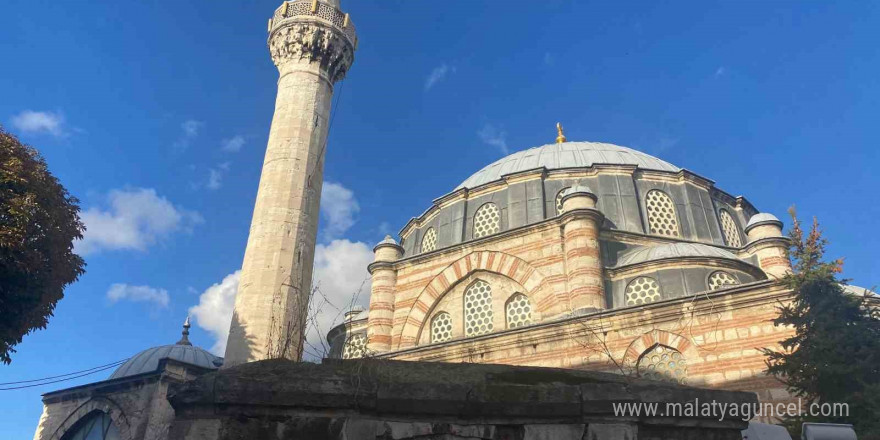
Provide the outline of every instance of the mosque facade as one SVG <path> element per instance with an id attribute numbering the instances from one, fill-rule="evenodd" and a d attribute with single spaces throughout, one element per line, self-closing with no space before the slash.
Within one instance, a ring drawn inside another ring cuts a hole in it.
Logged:
<path id="1" fill-rule="evenodd" d="M 389 236 L 375 246 L 375 261 L 366 268 L 372 276 L 369 309 L 348 314 L 345 322 L 328 332 L 329 358 L 393 360 L 550 367 L 601 372 L 707 388 L 754 392 L 762 402 L 791 399 L 781 382 L 764 374 L 763 347 L 776 347 L 792 330 L 772 325 L 778 306 L 792 295 L 779 280 L 791 270 L 781 221 L 759 210 L 746 199 L 718 188 L 710 179 L 639 151 L 606 143 L 569 141 L 558 124 L 555 142 L 517 152 L 484 167 L 440 197 L 403 227 L 397 240 Z M 105 381 L 47 393 L 34 440 L 159 440 L 167 438 L 176 413 L 167 399 L 168 390 L 221 368 L 226 371 L 265 359 L 301 360 L 303 329 L 316 240 L 318 207 L 333 85 L 345 76 L 353 62 L 358 39 L 349 15 L 341 11 L 337 0 L 300 0 L 283 2 L 268 21 L 270 54 L 279 71 L 278 95 L 224 360 L 189 344 L 187 321 L 182 339 L 175 344 L 151 348 L 132 357 Z M 184 438 L 218 438 L 193 434 Z"/>

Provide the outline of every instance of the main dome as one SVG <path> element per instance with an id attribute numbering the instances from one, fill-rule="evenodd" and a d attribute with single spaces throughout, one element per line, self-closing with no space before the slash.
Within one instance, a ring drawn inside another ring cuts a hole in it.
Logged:
<path id="1" fill-rule="evenodd" d="M 495 181 L 508 174 L 544 167 L 549 170 L 569 168 L 588 167 L 598 164 L 631 165 L 646 169 L 674 172 L 679 172 L 680 168 L 667 162 L 647 154 L 625 147 L 606 143 L 590 142 L 564 142 L 544 145 L 513 153 L 481 169 L 456 187 L 456 190 L 463 188 L 473 188 Z"/>

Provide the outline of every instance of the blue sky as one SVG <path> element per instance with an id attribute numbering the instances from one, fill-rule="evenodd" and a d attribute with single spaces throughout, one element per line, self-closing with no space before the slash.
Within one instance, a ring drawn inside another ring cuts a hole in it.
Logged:
<path id="1" fill-rule="evenodd" d="M 335 88 L 338 101 L 328 149 L 318 272 L 330 297 L 343 298 L 362 283 L 371 245 L 388 232 L 393 233 L 476 170 L 510 152 L 554 141 L 556 121 L 564 123 L 568 139 L 610 142 L 636 148 L 715 180 L 721 189 L 750 199 L 758 208 L 786 219 L 785 209 L 794 203 L 803 217 L 818 216 L 830 241 L 830 256 L 846 256 L 845 275 L 868 287 L 877 283 L 878 176 L 873 172 L 880 157 L 876 137 L 880 109 L 880 4 L 872 2 L 577 2 L 571 1 L 519 2 L 343 0 L 357 27 L 361 42 L 349 77 Z M 53 172 L 81 200 L 90 235 L 78 249 L 86 253 L 87 273 L 67 291 L 47 329 L 25 337 L 11 366 L 0 366 L 0 381 L 7 382 L 65 373 L 123 359 L 146 347 L 176 342 L 187 311 L 198 305 L 192 339 L 199 345 L 220 350 L 215 344 L 242 259 L 272 111 L 277 74 L 265 47 L 265 25 L 277 1 L 155 1 L 151 2 L 6 0 L 0 10 L 0 123 L 43 152 Z M 0 394 L 0 417 L 8 438 L 30 438 L 41 412 L 40 393 L 62 387 L 49 386 Z M 62 386 L 104 379 L 103 372 Z"/>

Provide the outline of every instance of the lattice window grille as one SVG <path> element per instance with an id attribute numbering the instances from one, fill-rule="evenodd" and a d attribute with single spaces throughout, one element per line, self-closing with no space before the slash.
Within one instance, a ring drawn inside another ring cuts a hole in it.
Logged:
<path id="1" fill-rule="evenodd" d="M 493 331 L 492 291 L 490 285 L 486 282 L 482 280 L 477 280 L 467 288 L 464 294 L 465 324 L 465 335 L 468 337 L 481 335 Z"/>
<path id="2" fill-rule="evenodd" d="M 626 305 L 640 305 L 655 302 L 661 299 L 660 291 L 660 287 L 655 279 L 648 277 L 638 277 L 630 282 L 625 289 L 625 301 Z"/>
<path id="3" fill-rule="evenodd" d="M 722 229 L 726 243 L 729 246 L 738 248 L 742 246 L 742 242 L 738 227 L 732 216 L 727 211 L 722 209 L 719 213 Z"/>
<path id="4" fill-rule="evenodd" d="M 532 323 L 531 305 L 527 296 L 517 293 L 507 302 L 506 309 L 507 327 L 512 329 L 529 325 Z"/>
<path id="5" fill-rule="evenodd" d="M 644 353 L 639 362 L 639 369 L 641 377 L 648 379 L 680 383 L 685 383 L 687 378 L 687 361 L 684 355 L 672 348 L 661 345 L 657 345 Z"/>
<path id="6" fill-rule="evenodd" d="M 486 203 L 475 212 L 473 223 L 473 235 L 474 239 L 498 233 L 500 229 L 500 215 L 498 207 L 493 203 Z"/>
<path id="7" fill-rule="evenodd" d="M 739 284 L 738 280 L 728 272 L 720 271 L 716 271 L 709 275 L 708 282 L 708 286 L 710 290 L 716 290 L 728 285 L 734 285 Z"/>
<path id="8" fill-rule="evenodd" d="M 562 199 L 566 190 L 567 191 L 570 188 L 566 187 L 559 191 L 556 196 L 555 202 L 556 210 L 556 214 L 558 215 L 562 213 L 563 207 Z"/>
<path id="9" fill-rule="evenodd" d="M 351 359 L 362 358 L 366 352 L 367 339 L 365 334 L 355 334 L 348 338 L 343 349 L 343 359 Z"/>
<path id="10" fill-rule="evenodd" d="M 450 314 L 445 312 L 440 312 L 431 320 L 431 342 L 435 343 L 443 342 L 452 339 L 452 322 Z"/>
<path id="11" fill-rule="evenodd" d="M 651 234 L 675 237 L 680 236 L 676 213 L 673 201 L 667 194 L 659 190 L 651 190 L 646 195 L 646 200 L 648 223 Z"/>
<path id="12" fill-rule="evenodd" d="M 422 240 L 421 250 L 423 253 L 432 251 L 436 249 L 437 239 L 437 235 L 435 230 L 432 226 L 426 232 Z"/>

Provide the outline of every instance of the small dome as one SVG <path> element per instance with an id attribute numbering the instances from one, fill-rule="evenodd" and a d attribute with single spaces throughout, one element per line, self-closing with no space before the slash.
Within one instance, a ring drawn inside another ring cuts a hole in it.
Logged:
<path id="1" fill-rule="evenodd" d="M 562 195 L 565 196 L 572 194 L 579 193 L 594 194 L 592 190 L 586 185 L 580 184 L 582 183 L 578 183 L 573 186 L 567 189 Z"/>
<path id="2" fill-rule="evenodd" d="M 646 262 L 660 260 L 670 258 L 693 257 L 709 257 L 735 260 L 739 260 L 735 255 L 728 251 L 711 246 L 695 243 L 672 243 L 661 245 L 634 249 L 619 256 L 617 267 L 626 266 Z"/>
<path id="3" fill-rule="evenodd" d="M 222 365 L 223 359 L 212 354 L 205 350 L 195 346 L 189 345 L 174 344 L 155 347 L 144 350 L 132 357 L 116 369 L 109 379 L 114 379 L 146 373 L 155 372 L 158 368 L 160 359 L 170 359 L 205 368 L 215 369 Z"/>
<path id="4" fill-rule="evenodd" d="M 764 224 L 777 224 L 780 228 L 784 225 L 777 217 L 772 214 L 768 213 L 759 213 L 752 216 L 749 220 L 747 224 L 745 229 L 746 233 L 753 227 Z"/>
<path id="5" fill-rule="evenodd" d="M 543 167 L 549 170 L 592 166 L 596 164 L 632 165 L 640 168 L 673 172 L 677 172 L 681 169 L 663 160 L 629 148 L 606 143 L 586 142 L 567 142 L 544 145 L 517 152 L 507 156 L 485 167 L 465 180 L 455 189 L 472 188 L 501 179 L 504 175 Z"/>

